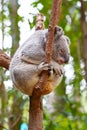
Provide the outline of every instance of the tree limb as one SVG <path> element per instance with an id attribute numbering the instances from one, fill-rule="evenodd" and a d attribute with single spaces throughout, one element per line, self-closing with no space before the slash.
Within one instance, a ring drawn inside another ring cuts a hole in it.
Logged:
<path id="1" fill-rule="evenodd" d="M 62 0 L 53 0 L 52 10 L 51 15 L 50 22 L 48 30 L 48 36 L 46 46 L 46 58 L 45 59 L 46 63 L 50 63 L 52 55 L 53 46 L 54 34 L 55 27 L 57 24 L 59 20 L 59 18 L 61 11 Z M 47 71 L 44 71 L 42 74 L 42 75 L 39 82 L 35 87 L 34 92 L 35 93 L 39 95 L 43 95 L 49 92 L 50 90 L 51 89 L 47 88 L 44 87 L 48 78 L 48 74 Z"/>
<path id="2" fill-rule="evenodd" d="M 8 69 L 9 69 L 9 65 L 11 60 L 12 59 L 8 56 L 0 49 L 0 66 L 5 68 Z"/>
<path id="3" fill-rule="evenodd" d="M 35 30 L 43 30 L 44 28 L 44 18 L 43 13 L 42 15 L 41 13 L 37 15 L 36 19 L 36 23 Z"/>

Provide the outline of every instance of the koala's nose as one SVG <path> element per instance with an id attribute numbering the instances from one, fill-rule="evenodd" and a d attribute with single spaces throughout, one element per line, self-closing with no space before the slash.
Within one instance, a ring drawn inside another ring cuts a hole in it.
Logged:
<path id="1" fill-rule="evenodd" d="M 69 54 L 65 59 L 65 63 L 68 63 L 69 59 Z"/>

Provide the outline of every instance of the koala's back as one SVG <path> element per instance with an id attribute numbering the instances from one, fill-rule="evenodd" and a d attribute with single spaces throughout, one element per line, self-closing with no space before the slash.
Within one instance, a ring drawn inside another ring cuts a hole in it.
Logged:
<path id="1" fill-rule="evenodd" d="M 38 81 L 40 76 L 40 73 L 38 67 L 39 64 L 44 61 L 45 57 L 45 47 L 47 35 L 48 30 L 38 30 L 40 31 L 36 31 L 33 35 L 32 34 L 29 38 L 23 45 L 19 47 L 11 61 L 10 66 L 10 73 L 12 80 L 16 87 L 24 93 L 28 95 L 32 95 L 32 92 L 34 87 Z M 66 59 L 68 53 L 67 50 L 68 50 L 67 48 L 64 54 L 59 53 L 61 48 L 58 46 L 63 44 L 65 43 L 60 40 L 59 40 L 61 36 L 62 40 L 63 41 L 64 37 L 56 33 L 56 39 L 54 36 L 54 43 L 52 59 L 53 60 L 55 61 L 51 63 L 54 69 L 55 67 L 58 71 L 62 69 L 60 64 L 58 67 L 58 60 L 66 62 L 63 60 Z M 48 93 L 54 89 L 54 87 L 58 85 L 62 78 L 63 74 L 61 75 L 55 73 L 54 72 L 53 77 L 50 81 L 49 78 L 47 84 L 48 90 L 47 94 Z M 26 58 L 35 61 L 35 63 L 27 62 L 22 58 Z M 64 50 L 69 46 L 65 46 L 63 46 Z M 38 60 L 38 64 L 36 63 Z M 65 41 L 66 43 L 66 40 L 64 40 Z M 66 58 L 65 56 L 66 53 Z M 59 47 L 59 51 L 58 49 Z"/>
<path id="2" fill-rule="evenodd" d="M 41 30 L 37 31 L 29 37 L 29 39 L 22 44 L 17 50 L 13 57 L 11 62 L 11 66 L 14 67 L 16 65 L 20 64 L 21 62 L 21 57 L 23 54 L 31 58 L 32 59 L 33 58 L 37 58 L 34 60 L 41 60 L 44 56 L 44 49 L 43 51 L 44 47 L 44 46 L 46 38 L 45 37 L 47 36 L 45 36 L 48 30 L 46 28 L 45 30 Z"/>
<path id="3" fill-rule="evenodd" d="M 33 88 L 38 81 L 39 79 L 37 70 L 37 66 L 35 65 L 27 64 L 23 63 L 22 65 L 22 63 L 18 65 L 13 68 L 10 67 L 10 72 L 11 78 L 15 86 L 22 92 L 28 95 L 31 95 L 33 90 Z"/>
<path id="4" fill-rule="evenodd" d="M 31 59 L 36 57 L 35 61 L 36 60 L 42 60 L 42 59 L 44 56 L 44 52 L 42 48 L 42 47 L 44 43 L 43 38 L 44 40 L 45 34 L 47 31 L 48 30 L 37 31 L 32 35 L 30 37 L 23 45 L 18 48 L 11 61 L 9 69 L 10 71 L 11 78 L 13 82 L 17 88 L 21 89 L 22 92 L 27 94 L 30 95 L 31 95 L 34 85 L 38 82 L 39 79 L 38 74 L 37 65 L 27 63 L 27 62 L 22 61 L 21 57 L 23 53 L 24 55 L 25 53 L 25 55 L 30 57 Z M 41 58 L 41 52 L 43 56 Z M 27 87 L 27 92 L 25 92 L 25 91 Z M 36 55 L 37 53 L 37 57 Z"/>

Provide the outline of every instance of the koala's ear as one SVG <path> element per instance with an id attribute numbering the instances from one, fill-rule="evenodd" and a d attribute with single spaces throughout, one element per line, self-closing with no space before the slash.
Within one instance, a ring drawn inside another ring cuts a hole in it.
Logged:
<path id="1" fill-rule="evenodd" d="M 66 39 L 68 44 L 70 45 L 71 42 L 70 41 L 69 37 L 65 36 Z"/>
<path id="2" fill-rule="evenodd" d="M 57 35 L 60 36 L 64 34 L 64 33 L 63 29 L 59 26 L 55 26 L 54 36 L 55 34 L 59 34 Z"/>

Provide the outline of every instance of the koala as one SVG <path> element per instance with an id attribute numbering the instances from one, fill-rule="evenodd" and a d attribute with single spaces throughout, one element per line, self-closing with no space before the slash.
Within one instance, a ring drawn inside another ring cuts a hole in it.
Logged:
<path id="1" fill-rule="evenodd" d="M 64 71 L 63 68 L 63 64 L 67 63 L 69 61 L 69 57 L 70 53 L 69 46 L 70 41 L 68 37 L 64 35 L 64 32 L 62 28 L 58 26 L 55 27 L 54 38 L 54 42 L 52 55 L 52 59 L 50 64 L 45 63 L 45 50 L 48 33 L 48 29 L 42 30 L 38 30 L 33 33 L 24 44 L 23 44 L 18 48 L 11 61 L 9 69 L 11 78 L 15 86 L 22 92 L 27 95 L 31 96 L 34 88 L 35 86 L 38 82 L 40 78 L 41 74 L 41 73 L 43 70 L 47 70 L 48 72 L 48 78 L 47 82 L 45 86 L 47 91 L 44 94 L 44 95 L 49 93 L 52 91 L 58 86 L 62 79 Z"/>

